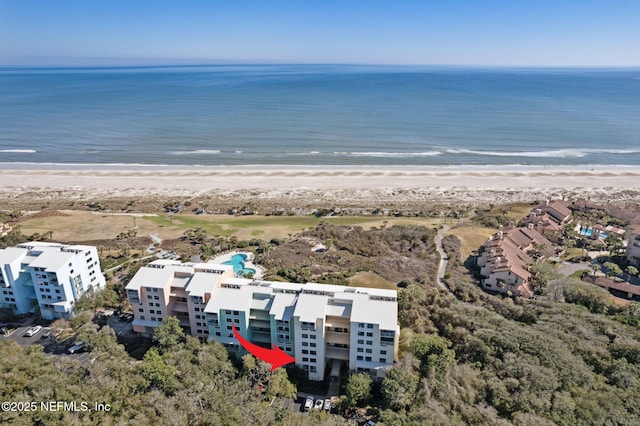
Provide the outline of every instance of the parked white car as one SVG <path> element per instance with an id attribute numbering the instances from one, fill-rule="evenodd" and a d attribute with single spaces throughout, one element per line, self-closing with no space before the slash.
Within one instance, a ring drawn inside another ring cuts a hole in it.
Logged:
<path id="1" fill-rule="evenodd" d="M 328 413 L 331 409 L 331 399 L 325 399 L 324 401 L 324 405 L 323 409 L 327 411 Z"/>
<path id="2" fill-rule="evenodd" d="M 314 402 L 314 398 L 311 396 L 307 396 L 304 407 L 305 411 L 309 411 L 313 406 Z"/>
<path id="3" fill-rule="evenodd" d="M 72 354 L 82 351 L 86 346 L 86 342 L 82 341 L 76 343 L 68 349 L 68 351 L 71 355 Z"/>
<path id="4" fill-rule="evenodd" d="M 38 333 L 42 328 L 41 326 L 33 326 L 35 327 L 31 327 L 25 334 L 26 337 L 31 337 Z"/>

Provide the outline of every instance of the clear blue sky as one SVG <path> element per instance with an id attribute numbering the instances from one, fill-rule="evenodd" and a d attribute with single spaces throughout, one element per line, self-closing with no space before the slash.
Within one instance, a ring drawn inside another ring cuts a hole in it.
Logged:
<path id="1" fill-rule="evenodd" d="M 64 65 L 119 64 L 222 63 L 334 63 L 538 66 L 640 66 L 640 0 L 536 0 L 422 0 L 410 1 L 344 0 L 246 1 L 184 0 L 0 0 L 0 64 Z"/>

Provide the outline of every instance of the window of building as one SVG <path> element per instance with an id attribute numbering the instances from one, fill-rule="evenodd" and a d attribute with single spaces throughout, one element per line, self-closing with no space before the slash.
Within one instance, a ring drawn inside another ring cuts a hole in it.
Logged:
<path id="1" fill-rule="evenodd" d="M 147 295 L 148 300 L 149 299 L 152 299 L 154 297 L 151 295 Z"/>
<path id="2" fill-rule="evenodd" d="M 158 322 L 162 322 L 163 318 L 162 317 L 158 317 L 157 321 L 158 319 Z"/>
<path id="3" fill-rule="evenodd" d="M 309 351 L 305 349 L 303 349 L 302 352 L 302 354 L 309 354 Z"/>
<path id="4" fill-rule="evenodd" d="M 359 356 L 361 355 L 357 356 L 357 360 L 360 361 L 364 360 L 363 359 L 363 356 Z"/>
<path id="5" fill-rule="evenodd" d="M 138 311 L 140 312 L 144 312 L 144 309 L 143 308 L 139 308 Z"/>
<path id="6" fill-rule="evenodd" d="M 308 338 L 309 337 L 308 334 L 302 334 L 302 338 Z"/>
<path id="7" fill-rule="evenodd" d="M 366 353 L 371 354 L 372 353 L 372 349 L 368 348 L 366 349 Z"/>
<path id="8" fill-rule="evenodd" d="M 226 322 L 231 323 L 232 321 L 232 319 L 230 318 L 226 318 Z"/>
<path id="9" fill-rule="evenodd" d="M 156 321 L 157 320 L 156 317 L 151 317 L 151 319 L 150 317 L 151 321 Z"/>
<path id="10" fill-rule="evenodd" d="M 227 330 L 232 330 L 232 326 L 227 326 L 227 328 L 226 326 Z"/>
<path id="11" fill-rule="evenodd" d="M 216 331 L 215 334 L 217 336 L 221 336 L 221 333 L 218 331 Z"/>
<path id="12" fill-rule="evenodd" d="M 387 351 L 385 350 L 381 350 L 380 353 L 382 355 L 386 355 L 387 353 Z"/>
<path id="13" fill-rule="evenodd" d="M 310 345 L 310 347 L 316 347 L 316 343 L 315 342 L 311 342 Z"/>
<path id="14" fill-rule="evenodd" d="M 367 332 L 367 337 L 373 337 L 373 333 L 371 332 Z"/>
<path id="15" fill-rule="evenodd" d="M 200 308 L 199 307 L 195 307 L 194 310 L 196 312 L 200 312 Z"/>
<path id="16" fill-rule="evenodd" d="M 367 324 L 367 328 L 372 329 L 374 328 L 373 324 Z"/>
<path id="17" fill-rule="evenodd" d="M 313 373 L 317 372 L 317 367 L 312 365 L 309 370 L 311 372 L 315 372 Z"/>
<path id="18" fill-rule="evenodd" d="M 302 346 L 306 346 L 305 347 L 309 345 L 309 343 L 305 341 L 303 341 L 302 344 Z"/>
<path id="19" fill-rule="evenodd" d="M 156 307 L 160 307 L 160 304 L 158 303 L 155 304 Z"/>
<path id="20" fill-rule="evenodd" d="M 364 340 L 359 339 L 357 342 L 359 343 L 357 344 L 364 344 Z"/>
<path id="21" fill-rule="evenodd" d="M 303 357 L 302 360 L 304 362 L 308 362 L 308 357 Z"/>
<path id="22" fill-rule="evenodd" d="M 358 336 L 364 336 L 365 333 L 363 331 L 359 331 L 358 334 Z"/>
<path id="23" fill-rule="evenodd" d="M 240 320 L 239 322 L 239 319 L 234 319 L 234 322 L 238 324 L 239 324 Z"/>
<path id="24" fill-rule="evenodd" d="M 365 324 L 363 323 L 359 323 L 358 326 L 360 328 L 364 328 L 365 326 Z"/>
<path id="25" fill-rule="evenodd" d="M 159 300 L 159 296 L 154 296 L 154 300 Z"/>
<path id="26" fill-rule="evenodd" d="M 367 340 L 366 343 L 367 345 L 371 345 L 374 343 L 370 340 Z"/>
<path id="27" fill-rule="evenodd" d="M 151 314 L 155 314 L 155 310 L 151 310 L 149 311 Z"/>
<path id="28" fill-rule="evenodd" d="M 361 352 L 360 353 L 364 351 L 364 349 L 362 348 L 357 348 L 357 352 Z"/>
<path id="29" fill-rule="evenodd" d="M 310 362 L 315 363 L 317 362 L 317 359 L 316 358 L 312 358 L 311 357 Z"/>
<path id="30" fill-rule="evenodd" d="M 373 359 L 370 357 L 365 357 L 365 361 L 371 362 L 370 361 Z"/>
<path id="31" fill-rule="evenodd" d="M 315 340 L 316 339 L 316 335 L 315 334 L 311 334 L 310 336 L 310 340 L 311 339 Z"/>
<path id="32" fill-rule="evenodd" d="M 233 311 L 234 316 L 235 315 L 239 315 L 239 311 Z"/>
<path id="33" fill-rule="evenodd" d="M 231 311 L 229 310 L 225 310 L 225 314 L 230 315 L 231 313 Z"/>
<path id="34" fill-rule="evenodd" d="M 310 353 L 311 355 L 315 355 L 318 353 L 314 350 L 311 350 Z"/>
<path id="35" fill-rule="evenodd" d="M 379 362 L 384 363 L 386 363 L 386 358 L 381 358 L 380 357 Z"/>
<path id="36" fill-rule="evenodd" d="M 196 326 L 200 326 L 198 327 L 202 326 L 202 323 L 201 322 L 196 322 Z"/>
<path id="37" fill-rule="evenodd" d="M 147 318 L 144 316 L 140 316 L 141 321 L 142 320 L 145 320 Z"/>

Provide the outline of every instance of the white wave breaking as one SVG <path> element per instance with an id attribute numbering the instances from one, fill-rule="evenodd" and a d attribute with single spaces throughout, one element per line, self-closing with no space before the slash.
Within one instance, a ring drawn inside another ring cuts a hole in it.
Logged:
<path id="1" fill-rule="evenodd" d="M 640 153 L 640 149 L 579 149 L 563 149 L 540 151 L 490 151 L 467 149 L 446 149 L 445 152 L 452 154 L 464 154 L 488 156 L 509 157 L 524 157 L 547 158 L 581 158 L 589 155 L 598 154 L 636 154 Z"/>
<path id="2" fill-rule="evenodd" d="M 170 154 L 177 155 L 214 155 L 219 154 L 222 152 L 219 150 L 211 150 L 202 149 L 198 150 L 178 151 L 171 152 L 173 153 Z"/>
<path id="3" fill-rule="evenodd" d="M 421 157 L 428 157 L 441 155 L 443 153 L 440 151 L 412 152 L 386 152 L 382 151 L 364 152 L 357 151 L 343 152 L 337 151 L 332 153 L 335 155 L 339 155 L 359 157 L 383 157 L 398 158 Z"/>
<path id="4" fill-rule="evenodd" d="M 32 149 L 2 149 L 1 148 L 0 153 L 37 153 L 37 151 Z"/>

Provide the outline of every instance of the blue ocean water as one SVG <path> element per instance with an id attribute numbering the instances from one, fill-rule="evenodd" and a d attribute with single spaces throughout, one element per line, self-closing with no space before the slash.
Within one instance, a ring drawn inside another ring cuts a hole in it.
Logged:
<path id="1" fill-rule="evenodd" d="M 603 164 L 640 165 L 640 69 L 496 69 L 298 65 L 88 68 L 0 68 L 0 162 L 199 165 L 246 164 L 292 165 L 483 165 L 500 164 L 559 165 Z"/>

